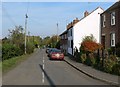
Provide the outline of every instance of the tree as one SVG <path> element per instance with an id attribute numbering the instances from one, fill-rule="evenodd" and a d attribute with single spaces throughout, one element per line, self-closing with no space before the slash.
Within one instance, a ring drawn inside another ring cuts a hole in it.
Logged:
<path id="1" fill-rule="evenodd" d="M 23 43 L 24 45 L 24 35 L 22 26 L 15 26 L 15 30 L 14 28 L 11 32 L 11 36 L 8 38 L 11 38 L 11 43 L 17 45 L 15 46 L 20 47 Z"/>
<path id="2" fill-rule="evenodd" d="M 82 40 L 82 42 L 87 41 L 91 41 L 96 42 L 96 40 L 93 35 L 92 33 L 90 36 L 85 36 Z"/>
<path id="3" fill-rule="evenodd" d="M 84 40 L 82 41 L 80 50 L 84 52 L 93 52 L 98 49 L 103 47 L 102 46 L 102 45 L 98 43 L 96 43 L 96 40 L 92 34 L 90 35 L 92 36 L 86 36 L 82 39 Z"/>

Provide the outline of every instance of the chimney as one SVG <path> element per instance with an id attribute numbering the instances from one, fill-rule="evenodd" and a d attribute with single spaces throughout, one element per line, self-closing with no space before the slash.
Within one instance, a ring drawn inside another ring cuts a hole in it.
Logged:
<path id="1" fill-rule="evenodd" d="M 78 22 L 79 22 L 78 18 L 77 18 L 73 20 L 73 25 L 77 23 Z"/>
<path id="2" fill-rule="evenodd" d="M 89 12 L 87 11 L 84 12 L 84 17 L 88 16 L 89 14 Z"/>
<path id="3" fill-rule="evenodd" d="M 75 25 L 78 21 L 79 23 L 79 19 L 77 18 L 75 19 L 70 23 L 67 25 L 67 29 L 69 29 L 74 26 L 74 23 Z"/>

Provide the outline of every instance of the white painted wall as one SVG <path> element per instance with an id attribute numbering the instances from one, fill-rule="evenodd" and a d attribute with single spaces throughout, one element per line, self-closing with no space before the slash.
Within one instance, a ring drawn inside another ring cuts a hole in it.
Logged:
<path id="1" fill-rule="evenodd" d="M 86 36 L 90 36 L 90 34 L 94 34 L 93 35 L 99 44 L 100 40 L 100 13 L 101 13 L 104 11 L 100 8 L 98 8 L 86 17 L 84 18 L 80 21 L 74 25 L 73 30 L 73 46 L 75 49 L 75 45 L 79 50 L 80 47 L 80 43 L 81 45 L 82 39 Z"/>

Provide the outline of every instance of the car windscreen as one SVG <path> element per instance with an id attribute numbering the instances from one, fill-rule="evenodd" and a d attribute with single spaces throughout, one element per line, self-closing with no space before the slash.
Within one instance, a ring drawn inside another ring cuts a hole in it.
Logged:
<path id="1" fill-rule="evenodd" d="M 59 53 L 62 51 L 60 50 L 53 50 L 50 52 L 54 52 Z"/>

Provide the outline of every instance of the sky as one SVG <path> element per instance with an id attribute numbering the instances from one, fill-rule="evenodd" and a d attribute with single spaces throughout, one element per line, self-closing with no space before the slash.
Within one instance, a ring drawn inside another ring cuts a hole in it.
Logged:
<path id="1" fill-rule="evenodd" d="M 66 25 L 71 22 L 71 21 L 77 17 L 79 19 L 81 19 L 82 18 L 85 11 L 86 11 L 90 12 L 98 7 L 102 7 L 105 10 L 115 3 L 116 2 L 9 2 L 5 1 L 7 2 L 2 2 L 2 12 L 0 12 L 0 15 L 2 19 L 2 21 L 0 21 L 2 24 L 2 33 L 0 33 L 0 38 L 3 38 L 8 36 L 9 34 L 8 29 L 13 30 L 15 26 L 19 26 L 20 24 L 24 29 L 25 23 L 25 16 L 26 12 L 28 14 L 27 25 L 27 33 L 29 30 L 30 34 L 31 35 L 40 36 L 43 38 L 47 36 L 51 36 L 57 34 L 57 22 L 58 24 L 58 34 L 61 34 L 65 29 L 66 31 Z"/>

